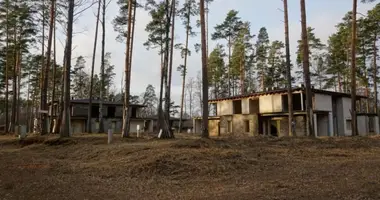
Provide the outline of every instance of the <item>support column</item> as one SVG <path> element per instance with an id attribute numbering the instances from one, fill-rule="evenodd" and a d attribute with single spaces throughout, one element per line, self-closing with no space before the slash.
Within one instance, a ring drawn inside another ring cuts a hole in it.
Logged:
<path id="1" fill-rule="evenodd" d="M 301 110 L 304 111 L 304 103 L 303 98 L 303 94 L 301 91 L 300 95 L 301 101 Z"/>
<path id="2" fill-rule="evenodd" d="M 193 118 L 193 134 L 197 133 L 196 132 L 196 128 L 197 124 L 196 125 L 196 120 L 197 119 Z"/>
<path id="3" fill-rule="evenodd" d="M 317 114 L 315 114 L 313 115 L 314 125 L 314 134 L 316 138 L 318 135 L 318 131 L 317 127 L 318 129 L 317 118 Z"/>
<path id="4" fill-rule="evenodd" d="M 329 112 L 328 116 L 329 124 L 329 135 L 330 137 L 334 136 L 334 130 L 333 132 L 334 128 L 333 116 L 332 112 Z"/>
<path id="5" fill-rule="evenodd" d="M 379 120 L 377 115 L 376 117 L 373 118 L 374 130 L 375 134 L 378 135 L 380 134 L 379 122 L 378 124 Z"/>

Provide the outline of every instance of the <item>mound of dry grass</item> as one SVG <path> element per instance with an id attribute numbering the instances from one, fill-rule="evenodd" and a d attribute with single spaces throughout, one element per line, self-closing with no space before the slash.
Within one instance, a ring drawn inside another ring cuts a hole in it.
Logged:
<path id="1" fill-rule="evenodd" d="M 144 155 L 137 157 L 135 162 L 129 162 L 126 167 L 130 176 L 137 177 L 141 177 L 164 176 L 174 178 L 185 178 L 197 176 L 216 176 L 216 175 L 232 173 L 240 170 L 244 171 L 248 169 L 250 165 L 254 164 L 258 161 L 248 158 L 241 153 L 243 152 L 232 150 L 223 150 L 212 148 L 199 150 L 191 149 L 174 150 L 150 151 L 148 155 L 146 151 Z"/>

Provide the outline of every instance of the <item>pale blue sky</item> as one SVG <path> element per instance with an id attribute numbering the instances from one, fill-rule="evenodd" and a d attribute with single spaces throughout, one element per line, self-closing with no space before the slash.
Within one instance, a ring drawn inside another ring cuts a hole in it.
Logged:
<path id="1" fill-rule="evenodd" d="M 279 40 L 283 41 L 284 36 L 283 13 L 278 9 L 282 9 L 283 5 L 281 0 L 216 0 L 210 5 L 209 26 L 210 35 L 215 25 L 223 21 L 228 11 L 232 9 L 239 11 L 239 16 L 245 21 L 251 21 L 251 32 L 256 34 L 261 27 L 265 26 L 268 31 L 270 40 Z M 156 92 L 158 92 L 160 75 L 160 59 L 155 50 L 148 51 L 143 45 L 147 38 L 147 33 L 144 31 L 146 23 L 150 21 L 150 17 L 145 10 L 139 10 L 137 16 L 134 52 L 133 60 L 131 94 L 139 94 L 145 91 L 145 87 L 149 84 L 156 86 Z M 335 31 L 335 26 L 348 11 L 352 9 L 352 0 L 306 0 L 307 10 L 307 20 L 308 26 L 315 28 L 316 36 L 320 38 L 323 42 L 327 41 L 329 35 Z M 90 60 L 92 52 L 93 40 L 95 25 L 95 7 L 85 13 L 74 26 L 75 32 L 84 32 L 74 36 L 73 43 L 74 51 L 72 56 L 77 56 L 82 55 L 87 57 L 87 69 L 90 70 Z M 112 53 L 112 62 L 115 66 L 116 77 L 114 82 L 119 91 L 122 74 L 124 73 L 125 45 L 114 40 L 118 34 L 113 31 L 111 21 L 118 13 L 118 7 L 115 0 L 112 0 L 107 11 L 106 38 L 106 51 Z M 296 42 L 300 37 L 300 11 L 299 0 L 288 0 L 289 6 L 289 15 L 291 50 L 294 57 Z M 174 59 L 174 64 L 172 94 L 172 99 L 178 103 L 180 98 L 181 89 L 181 78 L 176 70 L 177 66 L 183 63 L 183 61 L 177 52 Z M 188 76 L 195 77 L 197 73 L 201 68 L 201 55 L 194 52 L 189 60 L 189 72 Z M 176 43 L 183 42 L 185 38 L 182 24 L 176 23 Z M 375 4 L 359 4 L 358 11 L 364 14 Z M 96 68 L 98 72 L 100 64 L 100 39 L 98 48 Z M 62 61 L 63 49 L 59 47 L 58 59 Z M 191 38 L 191 43 L 199 43 L 200 37 Z M 217 42 L 210 41 L 210 51 Z M 180 0 L 182 5 L 184 0 Z M 64 41 L 63 36 L 60 40 Z"/>

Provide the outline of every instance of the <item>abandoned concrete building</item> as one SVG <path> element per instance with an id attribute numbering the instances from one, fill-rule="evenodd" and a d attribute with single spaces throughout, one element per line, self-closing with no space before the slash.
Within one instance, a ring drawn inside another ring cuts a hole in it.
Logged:
<path id="1" fill-rule="evenodd" d="M 106 131 L 110 129 L 117 133 L 121 131 L 122 127 L 122 123 L 123 103 L 114 101 L 103 101 L 103 120 L 104 130 Z M 71 133 L 82 133 L 87 132 L 86 128 L 88 112 L 89 104 L 89 99 L 72 99 L 71 102 Z M 141 110 L 144 106 L 136 104 L 131 104 L 130 106 L 132 110 L 131 115 L 130 132 L 137 132 L 137 128 L 139 127 L 141 131 L 153 131 L 153 119 L 149 119 L 141 117 Z M 96 133 L 99 129 L 99 105 L 100 101 L 95 98 L 92 102 L 92 115 L 91 124 L 92 132 Z M 53 102 L 53 108 L 50 107 L 52 106 L 50 103 L 49 115 L 51 120 L 55 120 L 59 112 L 58 109 L 58 102 Z"/>
<path id="2" fill-rule="evenodd" d="M 288 136 L 288 101 L 286 89 L 277 89 L 241 96 L 236 96 L 225 98 L 209 100 L 210 107 L 213 108 L 209 118 L 209 136 L 244 135 L 256 136 L 260 134 L 278 136 Z M 350 94 L 314 89 L 312 89 L 312 99 L 314 134 L 316 136 L 351 136 L 351 101 Z M 366 96 L 357 95 L 357 115 L 358 131 L 360 135 L 379 134 L 379 120 L 374 108 L 375 104 L 370 105 L 370 102 Z M 305 91 L 303 87 L 293 88 L 293 96 L 294 124 L 295 136 L 306 136 L 306 120 L 305 97 Z M 201 119 L 193 119 L 193 132 L 197 133 L 201 133 Z"/>

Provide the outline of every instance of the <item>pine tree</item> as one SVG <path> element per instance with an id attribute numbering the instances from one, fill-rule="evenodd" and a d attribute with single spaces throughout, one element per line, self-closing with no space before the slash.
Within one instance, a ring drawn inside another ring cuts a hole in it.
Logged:
<path id="1" fill-rule="evenodd" d="M 130 116 L 131 110 L 129 105 L 130 89 L 131 65 L 130 67 L 131 57 L 131 42 L 132 36 L 131 38 L 132 30 L 132 0 L 128 0 L 128 25 L 126 37 L 126 50 L 125 71 L 125 86 L 123 110 L 123 122 L 122 133 L 122 137 L 129 137 L 130 120 Z"/>
<path id="2" fill-rule="evenodd" d="M 186 30 L 186 33 L 185 46 L 181 48 L 181 55 L 184 59 L 184 64 L 178 67 L 178 70 L 181 71 L 182 79 L 182 86 L 181 105 L 180 112 L 179 131 L 183 130 L 182 129 L 182 124 L 183 112 L 184 104 L 185 88 L 186 82 L 187 66 L 187 62 L 188 56 L 192 55 L 189 49 L 189 36 L 194 36 L 195 34 L 192 30 L 191 21 L 191 17 L 197 15 L 198 13 L 197 5 L 195 0 L 187 0 L 184 4 L 182 8 L 178 11 L 178 13 L 182 20 Z"/>
<path id="3" fill-rule="evenodd" d="M 312 96 L 310 78 L 309 54 L 309 50 L 308 33 L 307 28 L 306 17 L 305 0 L 300 0 L 301 14 L 302 39 L 302 45 L 303 49 L 302 53 L 303 63 L 303 68 L 304 78 L 306 98 L 306 123 L 307 135 L 310 136 L 314 135 L 313 111 L 312 108 Z"/>
<path id="4" fill-rule="evenodd" d="M 246 72 L 249 72 L 250 69 L 253 68 L 252 63 L 253 48 L 251 42 L 253 35 L 250 34 L 250 26 L 249 22 L 245 22 L 241 27 L 236 38 L 234 42 L 233 53 L 231 59 L 230 67 L 231 79 L 233 91 L 237 91 L 237 88 L 240 88 L 240 94 L 245 94 L 247 90 L 246 85 L 245 87 L 246 81 Z M 249 87 L 253 87 L 250 84 Z"/>
<path id="5" fill-rule="evenodd" d="M 267 31 L 265 27 L 262 27 L 259 32 L 255 46 L 256 48 L 256 68 L 260 83 L 260 89 L 263 91 L 268 85 L 265 84 L 267 80 L 265 80 L 268 67 L 267 62 L 269 47 L 270 43 L 269 38 Z"/>
<path id="6" fill-rule="evenodd" d="M 200 13 L 201 33 L 202 54 L 202 93 L 203 99 L 202 120 L 202 137 L 206 138 L 209 137 L 208 122 L 209 111 L 208 108 L 208 89 L 207 60 L 206 38 L 205 15 L 205 4 L 204 0 L 200 0 Z"/>
<path id="7" fill-rule="evenodd" d="M 278 88 L 284 88 L 286 78 L 285 75 L 286 75 L 285 60 L 284 61 L 285 56 L 283 53 L 283 49 L 285 46 L 283 42 L 279 41 L 273 41 L 269 50 L 267 62 L 268 66 L 267 72 L 267 76 L 265 80 L 265 85 L 270 86 L 274 86 Z"/>
<path id="8" fill-rule="evenodd" d="M 47 102 L 48 100 L 47 93 L 48 95 L 48 86 L 49 74 L 51 63 L 51 58 L 52 46 L 53 38 L 52 40 L 53 34 L 54 25 L 55 11 L 55 0 L 51 0 L 50 11 L 49 29 L 48 38 L 48 43 L 46 55 L 47 57 L 47 61 L 45 66 L 43 66 L 44 70 L 43 71 L 43 81 L 41 93 L 41 109 L 46 110 L 48 110 Z M 47 131 L 48 120 L 47 122 L 48 115 L 43 113 L 41 117 L 41 133 L 42 135 L 47 134 L 48 130 Z"/>
<path id="9" fill-rule="evenodd" d="M 318 75 L 317 71 L 319 58 L 322 54 L 325 47 L 325 46 L 318 37 L 315 36 L 314 29 L 308 26 L 307 30 L 308 36 L 307 35 L 309 47 L 309 62 L 311 74 L 310 75 L 312 80 L 312 84 L 316 84 L 315 80 Z M 299 71 L 296 71 L 298 81 L 302 81 L 304 80 L 302 68 L 303 54 L 303 49 L 302 40 L 298 40 L 297 43 L 298 43 L 297 50 L 297 58 L 296 60 Z"/>
<path id="10" fill-rule="evenodd" d="M 105 132 L 104 128 L 103 115 L 103 107 L 104 95 L 105 87 L 104 83 L 105 61 L 105 27 L 106 29 L 105 25 L 106 5 L 106 0 L 103 0 L 102 3 L 102 21 L 101 19 L 102 25 L 102 39 L 101 62 L 100 72 L 101 84 L 100 96 L 99 111 L 99 126 L 98 133 L 103 133 Z"/>
<path id="11" fill-rule="evenodd" d="M 209 85 L 213 85 L 214 91 L 214 98 L 216 99 L 220 97 L 228 97 L 228 92 L 224 89 L 228 87 L 227 86 L 225 81 L 227 69 L 224 60 L 225 56 L 224 47 L 221 45 L 217 44 L 216 46 L 210 54 L 210 55 L 208 59 L 208 71 L 209 75 L 208 76 Z"/>
<path id="12" fill-rule="evenodd" d="M 114 82 L 113 81 L 116 74 L 115 74 L 114 70 L 115 66 L 111 64 L 111 54 L 112 53 L 108 52 L 105 54 L 104 63 L 104 75 L 103 73 L 104 79 L 104 85 L 103 90 L 104 88 L 103 95 L 104 93 L 105 97 L 109 97 L 111 93 L 110 91 L 112 86 L 113 86 Z"/>
<path id="13" fill-rule="evenodd" d="M 74 73 L 71 75 L 72 85 L 71 83 L 72 97 L 73 97 L 77 99 L 83 99 L 87 97 L 88 95 L 87 89 L 89 88 L 87 84 L 89 82 L 90 78 L 88 74 L 84 71 L 86 65 L 86 61 L 83 56 L 79 56 L 77 59 L 73 69 Z"/>
<path id="14" fill-rule="evenodd" d="M 71 136 L 70 127 L 70 119 L 71 121 L 70 112 L 70 77 L 71 59 L 71 55 L 73 31 L 74 11 L 74 0 L 68 0 L 69 5 L 68 8 L 67 34 L 67 44 L 66 42 L 64 57 L 65 55 L 64 72 L 64 90 L 63 92 L 64 96 L 64 100 L 62 118 L 62 123 L 60 133 L 61 137 L 67 137 Z"/>
<path id="15" fill-rule="evenodd" d="M 88 99 L 89 97 L 89 103 L 87 121 L 87 127 L 86 129 L 88 133 L 92 133 L 91 123 L 92 115 L 92 105 L 94 81 L 94 77 L 95 59 L 97 46 L 98 34 L 100 14 L 101 6 L 101 1 L 99 0 L 98 3 L 97 13 L 96 18 L 96 23 L 95 32 L 93 49 L 92 56 L 91 70 L 90 79 L 90 83 L 89 94 Z"/>
<path id="16" fill-rule="evenodd" d="M 238 16 L 238 11 L 232 10 L 228 12 L 224 22 L 215 26 L 215 32 L 210 36 L 212 36 L 212 40 L 218 40 L 223 39 L 227 40 L 228 52 L 228 78 L 227 76 L 228 84 L 228 94 L 235 93 L 232 91 L 231 80 L 231 72 L 230 67 L 231 63 L 232 48 L 234 41 L 237 37 L 239 32 L 242 27 L 243 23 Z"/>

